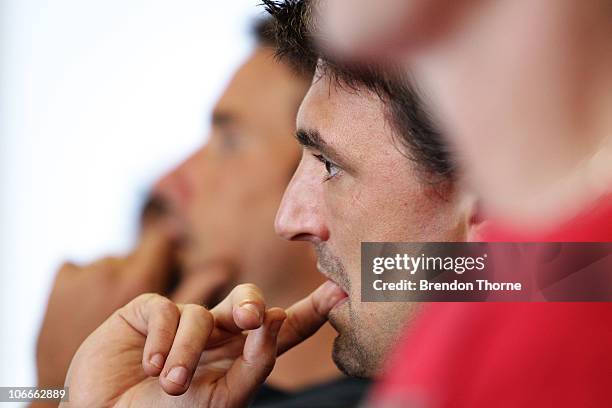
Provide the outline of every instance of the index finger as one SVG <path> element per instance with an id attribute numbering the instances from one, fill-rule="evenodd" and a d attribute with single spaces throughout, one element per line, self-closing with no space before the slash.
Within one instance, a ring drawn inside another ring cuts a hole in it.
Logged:
<path id="1" fill-rule="evenodd" d="M 251 330 L 259 328 L 262 324 L 266 307 L 266 303 L 263 295 L 260 289 L 254 284 L 242 284 L 235 287 L 225 299 L 211 310 L 215 320 L 215 325 L 217 329 L 221 329 L 232 334 L 238 334 L 245 330 Z M 213 338 L 219 341 L 219 336 L 216 332 Z M 211 339 L 211 342 L 216 342 Z"/>
<path id="2" fill-rule="evenodd" d="M 287 317 L 278 336 L 278 356 L 300 343 L 314 334 L 327 320 L 327 315 L 338 302 L 347 297 L 347 294 L 337 285 L 331 281 L 327 281 L 318 288 L 307 297 L 296 303 L 286 310 Z"/>

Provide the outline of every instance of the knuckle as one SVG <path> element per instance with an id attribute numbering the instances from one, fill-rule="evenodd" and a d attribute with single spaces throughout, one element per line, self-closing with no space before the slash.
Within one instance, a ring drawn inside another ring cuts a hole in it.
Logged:
<path id="1" fill-rule="evenodd" d="M 161 310 L 163 312 L 166 308 L 169 310 L 173 304 L 175 309 L 177 307 L 169 300 L 158 294 L 154 293 L 143 293 L 133 298 L 124 308 L 128 309 L 141 310 L 146 309 L 150 310 L 153 314 L 157 314 L 157 310 Z"/>
<path id="2" fill-rule="evenodd" d="M 204 306 L 196 304 L 186 304 L 183 306 L 184 310 L 194 314 L 194 315 L 201 316 L 207 318 L 212 315 L 210 313 Z"/>
<path id="3" fill-rule="evenodd" d="M 193 322 L 199 326 L 198 329 L 204 330 L 212 326 L 213 322 L 213 314 L 204 307 L 200 305 L 192 304 L 188 304 L 183 306 L 183 314 L 189 315 Z"/>
<path id="4" fill-rule="evenodd" d="M 141 305 L 146 304 L 151 294 L 144 294 L 137 296 L 132 299 L 119 309 L 116 311 L 122 314 L 132 312 L 138 310 L 138 306 Z"/>
<path id="5" fill-rule="evenodd" d="M 139 295 L 134 298 L 133 302 L 139 303 L 148 304 L 152 303 L 157 297 L 161 297 L 161 296 L 155 293 L 144 293 Z"/>
<path id="6" fill-rule="evenodd" d="M 168 346 L 172 344 L 175 338 L 176 332 L 174 327 L 171 328 L 167 326 L 163 325 L 159 325 L 155 329 L 155 335 L 157 342 Z"/>
<path id="7" fill-rule="evenodd" d="M 203 350 L 197 347 L 190 343 L 184 343 L 177 347 L 175 356 L 179 363 L 184 363 L 190 366 L 195 361 L 199 360 L 200 357 Z"/>
<path id="8" fill-rule="evenodd" d="M 242 291 L 253 292 L 259 292 L 259 290 L 258 286 L 252 283 L 244 283 L 237 286 L 236 289 L 238 289 Z"/>
<path id="9" fill-rule="evenodd" d="M 295 337 L 302 341 L 309 337 L 308 331 L 304 329 L 304 325 L 300 322 L 298 316 L 293 315 L 292 318 L 287 318 L 284 323 L 288 329 L 292 332 Z"/>
<path id="10" fill-rule="evenodd" d="M 253 356 L 253 359 L 245 360 L 245 365 L 253 372 L 261 373 L 264 378 L 272 371 L 275 365 L 275 359 L 271 356 L 266 355 L 266 353 Z"/>
<path id="11" fill-rule="evenodd" d="M 149 294 L 153 296 L 147 301 L 154 307 L 155 312 L 165 317 L 173 317 L 179 314 L 178 306 L 173 302 L 167 298 L 157 294 Z"/>

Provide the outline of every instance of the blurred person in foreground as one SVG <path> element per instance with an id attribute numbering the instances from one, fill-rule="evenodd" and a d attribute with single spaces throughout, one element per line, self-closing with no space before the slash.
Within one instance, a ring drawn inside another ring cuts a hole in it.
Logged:
<path id="1" fill-rule="evenodd" d="M 477 238 L 480 226 L 474 203 L 454 187 L 455 170 L 426 105 L 409 81 L 372 68 L 352 70 L 320 57 L 310 46 L 308 24 L 311 14 L 308 2 L 265 3 L 276 18 L 281 54 L 298 66 L 316 67 L 313 82 L 298 112 L 296 136 L 303 149 L 301 161 L 286 191 L 276 219 L 276 231 L 285 238 L 294 241 L 308 241 L 317 250 L 319 271 L 330 280 L 306 298 L 285 310 L 269 307 L 263 293 L 254 287 L 239 286 L 210 312 L 191 305 L 178 305 L 163 297 L 141 296 L 112 315 L 82 344 L 72 362 L 66 384 L 70 386 L 73 405 L 110 404 L 137 406 L 170 406 L 174 404 L 226 407 L 245 406 L 270 371 L 277 356 L 312 334 L 328 318 L 338 333 L 333 350 L 334 361 L 348 376 L 371 377 L 379 374 L 387 352 L 397 340 L 402 327 L 413 317 L 417 307 L 410 303 L 367 303 L 360 300 L 360 245 L 362 241 L 461 241 Z M 238 306 L 247 302 L 258 307 L 257 317 L 245 314 Z"/>
<path id="2" fill-rule="evenodd" d="M 596 226 L 600 220 L 608 227 L 612 212 L 612 57 L 610 13 L 612 3 L 608 0 L 581 2 L 569 0 L 464 1 L 386 0 L 374 2 L 363 0 L 322 1 L 319 5 L 320 44 L 350 61 L 372 60 L 400 63 L 416 77 L 438 113 L 446 135 L 463 158 L 467 185 L 478 193 L 491 214 L 524 236 L 593 240 L 610 238 L 609 229 Z M 598 212 L 597 222 L 590 213 L 593 209 Z M 584 223 L 585 230 L 577 230 L 577 223 Z M 563 226 L 568 228 L 568 235 L 563 234 Z"/>
<path id="3" fill-rule="evenodd" d="M 337 0 L 320 2 L 317 22 L 322 46 L 351 61 L 384 61 L 403 64 L 422 85 L 436 111 L 468 177 L 463 182 L 478 193 L 491 216 L 497 220 L 483 238 L 490 241 L 605 241 L 612 241 L 612 44 L 611 1 L 605 0 L 578 2 L 570 0 L 466 1 L 450 2 L 385 0 L 378 2 Z M 610 386 L 612 355 L 611 303 L 586 303 L 432 305 L 408 331 L 406 339 L 389 366 L 389 374 L 372 398 L 372 405 L 390 407 L 412 405 L 423 407 L 610 406 L 612 399 Z"/>
<path id="4" fill-rule="evenodd" d="M 287 243 L 274 234 L 273 220 L 284 189 L 299 161 L 300 149 L 288 135 L 295 131 L 295 114 L 310 82 L 312 70 L 295 70 L 288 64 L 274 60 L 275 43 L 270 20 L 263 20 L 256 25 L 257 46 L 234 76 L 217 103 L 212 114 L 212 131 L 208 142 L 157 183 L 143 211 L 140 243 L 133 252 L 124 257 L 107 257 L 87 266 L 65 265 L 57 276 L 38 344 L 39 387 L 62 386 L 69 363 L 79 344 L 114 311 L 138 295 L 147 292 L 165 293 L 176 302 L 215 305 L 235 284 L 251 281 L 265 291 L 268 301 L 286 308 L 325 281 L 316 269 L 314 254 L 306 244 Z M 257 397 L 257 403 L 280 404 L 286 399 L 322 406 L 321 395 L 325 393 L 325 404 L 349 406 L 356 404 L 368 382 L 343 378 L 328 355 L 335 332 L 327 324 L 315 335 L 281 358 Z"/>

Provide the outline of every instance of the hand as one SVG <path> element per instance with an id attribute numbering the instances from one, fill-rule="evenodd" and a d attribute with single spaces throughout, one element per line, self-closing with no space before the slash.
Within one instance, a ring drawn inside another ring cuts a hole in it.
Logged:
<path id="1" fill-rule="evenodd" d="M 58 387 L 63 385 L 69 364 L 77 349 L 87 336 L 116 310 L 138 295 L 147 292 L 165 292 L 173 267 L 174 257 L 172 240 L 161 223 L 145 225 L 136 248 L 125 257 L 107 257 L 85 266 L 79 266 L 69 263 L 65 264 L 56 276 L 37 344 L 37 357 L 38 383 L 40 387 Z M 211 269 L 210 273 L 189 277 L 179 285 L 174 295 L 177 301 L 198 303 L 204 301 L 229 278 L 222 266 Z"/>
<path id="2" fill-rule="evenodd" d="M 226 299 L 210 311 L 201 306 L 190 304 L 176 304 L 161 296 L 152 294 L 141 295 L 115 313 L 87 338 L 73 358 L 65 385 L 70 387 L 70 401 L 61 406 L 165 407 L 170 406 L 239 407 L 247 405 L 255 392 L 271 372 L 277 356 L 314 334 L 327 319 L 327 312 L 346 295 L 334 284 L 328 281 L 309 296 L 285 311 L 279 308 L 266 308 L 265 300 L 257 287 L 247 284 L 237 286 Z"/>

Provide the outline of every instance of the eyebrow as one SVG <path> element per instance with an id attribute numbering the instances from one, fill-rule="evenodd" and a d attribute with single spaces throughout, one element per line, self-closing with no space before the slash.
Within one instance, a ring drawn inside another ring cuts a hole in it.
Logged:
<path id="1" fill-rule="evenodd" d="M 296 132 L 295 136 L 300 145 L 306 148 L 320 151 L 325 156 L 329 159 L 335 162 L 346 169 L 348 168 L 346 161 L 340 153 L 332 146 L 328 144 L 317 130 L 300 128 Z"/>

